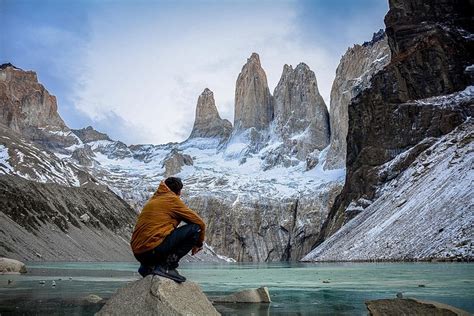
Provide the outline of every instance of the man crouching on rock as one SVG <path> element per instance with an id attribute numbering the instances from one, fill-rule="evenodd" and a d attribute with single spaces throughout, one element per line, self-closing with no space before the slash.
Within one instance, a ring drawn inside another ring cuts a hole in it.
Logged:
<path id="1" fill-rule="evenodd" d="M 152 197 L 145 205 L 139 216 L 132 235 L 131 245 L 134 255 L 141 265 L 138 271 L 142 277 L 153 274 L 169 278 L 180 283 L 186 280 L 177 270 L 179 260 L 192 249 L 192 256 L 202 249 L 205 233 L 205 225 L 202 219 L 192 210 L 188 208 L 180 198 L 181 191 L 183 187 L 181 178 L 170 177 L 160 183 L 159 187 Z M 182 220 L 188 224 L 177 227 Z"/>

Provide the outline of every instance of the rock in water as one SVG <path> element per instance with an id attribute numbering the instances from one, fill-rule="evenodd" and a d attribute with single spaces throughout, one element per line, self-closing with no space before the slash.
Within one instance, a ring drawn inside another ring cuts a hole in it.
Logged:
<path id="1" fill-rule="evenodd" d="M 0 258 L 0 273 L 3 274 L 14 274 L 25 273 L 27 272 L 25 264 L 19 261 L 14 259 L 4 258 Z"/>
<path id="2" fill-rule="evenodd" d="M 315 74 L 306 64 L 301 63 L 294 69 L 288 65 L 284 66 L 281 78 L 274 92 L 274 113 L 277 132 L 285 138 L 300 134 L 306 131 L 311 132 L 308 138 L 313 143 L 303 156 L 315 149 L 321 150 L 327 146 L 329 142 L 329 115 L 324 101 L 319 93 Z"/>
<path id="3" fill-rule="evenodd" d="M 88 296 L 83 297 L 83 300 L 87 302 L 96 304 L 97 303 L 101 302 L 103 299 L 103 298 L 97 295 L 93 294 L 86 295 Z"/>
<path id="4" fill-rule="evenodd" d="M 273 117 L 273 112 L 272 97 L 269 90 L 266 75 L 260 63 L 259 54 L 253 53 L 247 61 L 238 77 L 236 84 L 235 97 L 234 129 L 239 130 L 244 130 L 253 127 L 259 130 L 267 128 Z"/>
<path id="5" fill-rule="evenodd" d="M 374 74 L 379 71 L 389 63 L 391 54 L 387 38 L 384 31 L 380 30 L 379 32 L 375 33 L 372 40 L 361 45 L 355 45 L 347 50 L 341 59 L 336 71 L 336 76 L 331 89 L 330 110 L 331 140 L 331 145 L 326 158 L 325 169 L 336 169 L 345 167 L 346 151 L 346 139 L 349 119 L 348 114 L 348 106 L 352 99 L 362 91 L 370 86 L 370 80 Z"/>
<path id="6" fill-rule="evenodd" d="M 232 131 L 232 124 L 227 120 L 221 118 L 216 107 L 213 92 L 207 88 L 206 88 L 199 97 L 196 108 L 196 114 L 193 129 L 189 138 L 195 138 L 199 137 L 210 138 L 214 137 L 222 139 L 225 139 L 229 137 Z"/>
<path id="7" fill-rule="evenodd" d="M 190 315 L 220 315 L 210 302 L 196 283 L 188 281 L 180 284 L 168 279 L 150 275 L 145 278 L 133 282 L 120 289 L 113 295 L 96 315 Z"/>
<path id="8" fill-rule="evenodd" d="M 471 315 L 467 312 L 449 305 L 430 301 L 424 301 L 413 299 L 381 299 L 379 300 L 374 300 L 365 302 L 366 306 L 369 311 L 369 315 L 374 316 L 379 316 L 418 315 L 437 315 L 444 316 L 453 315 L 464 316 Z"/>
<path id="9" fill-rule="evenodd" d="M 218 303 L 270 303 L 271 301 L 270 295 L 267 287 L 261 287 L 257 289 L 250 289 L 237 292 L 226 296 L 213 298 L 213 302 Z"/>

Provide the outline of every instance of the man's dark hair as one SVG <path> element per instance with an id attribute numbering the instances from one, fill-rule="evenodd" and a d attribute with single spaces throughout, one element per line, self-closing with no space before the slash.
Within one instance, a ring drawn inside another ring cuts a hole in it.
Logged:
<path id="1" fill-rule="evenodd" d="M 180 178 L 176 177 L 168 177 L 165 181 L 165 183 L 171 191 L 172 191 L 176 194 L 179 195 L 183 187 L 183 184 Z"/>

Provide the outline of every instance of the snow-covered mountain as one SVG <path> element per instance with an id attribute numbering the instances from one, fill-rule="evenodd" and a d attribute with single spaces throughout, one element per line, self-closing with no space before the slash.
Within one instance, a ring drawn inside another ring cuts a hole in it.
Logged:
<path id="1" fill-rule="evenodd" d="M 365 201 L 366 205 L 358 205 L 354 201 L 345 211 L 361 213 L 350 221 L 329 238 L 303 258 L 304 261 L 397 260 L 464 260 L 472 261 L 474 257 L 474 213 L 473 209 L 474 197 L 472 190 L 474 177 L 472 168 L 474 164 L 474 120 L 470 118 L 450 133 L 440 138 L 429 137 L 410 149 L 399 154 L 392 160 L 380 166 L 380 173 L 389 175 L 390 180 L 379 187 L 374 199 Z M 464 100 L 472 103 L 474 99 L 474 85 L 464 91 L 444 97 L 419 100 L 435 106 L 448 105 Z M 406 170 L 400 171 L 401 167 L 414 157 L 414 160 Z"/>
<path id="2" fill-rule="evenodd" d="M 265 76 L 257 54 L 253 54 L 244 66 L 237 83 L 236 94 L 242 94 L 241 109 L 263 106 L 275 119 L 262 123 L 247 113 L 236 113 L 240 119 L 238 128 L 232 129 L 230 122 L 221 119 L 215 105 L 212 91 L 206 88 L 198 98 L 194 128 L 189 138 L 185 142 L 160 145 L 137 145 L 127 146 L 90 127 L 71 131 L 80 139 L 76 144 L 66 147 L 55 153 L 63 161 L 77 165 L 91 174 L 102 184 L 106 185 L 123 198 L 138 211 L 155 190 L 160 181 L 167 176 L 174 175 L 182 177 L 185 183 L 184 198 L 190 206 L 202 215 L 208 223 L 207 241 L 217 252 L 236 259 L 250 261 L 292 260 L 299 259 L 311 249 L 330 206 L 342 185 L 344 169 L 324 171 L 322 167 L 329 138 L 329 125 L 327 109 L 318 91 L 315 76 L 308 66 L 301 64 L 294 70 L 285 64 L 281 82 L 276 89 L 275 98 L 270 95 L 264 99 L 267 103 L 261 104 L 251 96 L 258 94 L 254 87 L 267 91 Z M 259 79 L 265 84 L 260 88 L 251 82 Z M 280 109 L 273 115 L 274 102 Z M 294 95 L 292 99 L 288 99 L 288 94 Z"/>
<path id="3" fill-rule="evenodd" d="M 347 174 L 344 188 L 336 200 L 325 222 L 316 248 L 306 260 L 375 260 L 379 259 L 412 260 L 439 258 L 472 260 L 474 253 L 473 241 L 474 227 L 472 182 L 474 178 L 472 167 L 472 117 L 474 113 L 474 77 L 472 73 L 474 43 L 472 17 L 472 5 L 467 2 L 447 2 L 439 1 L 423 2 L 398 0 L 390 2 L 390 9 L 385 18 L 386 32 L 391 53 L 391 62 L 372 76 L 369 87 L 357 95 L 348 106 L 347 159 Z"/>
<path id="4" fill-rule="evenodd" d="M 282 76 L 272 95 L 269 90 L 265 72 L 256 53 L 248 58 L 236 80 L 234 125 L 219 115 L 212 90 L 206 88 L 197 99 L 195 123 L 189 138 L 181 143 L 134 145 L 130 146 L 90 127 L 74 130 L 68 128 L 57 113 L 56 101 L 37 80 L 34 72 L 26 72 L 7 64 L 0 67 L 0 157 L 0 172 L 37 182 L 52 183 L 112 194 L 114 203 L 128 202 L 125 213 L 138 212 L 163 179 L 172 175 L 182 177 L 185 183 L 183 199 L 207 221 L 208 253 L 215 258 L 217 253 L 242 261 L 299 260 L 312 251 L 304 260 L 424 259 L 457 256 L 472 258 L 472 167 L 472 132 L 473 94 L 472 25 L 467 23 L 466 10 L 443 1 L 433 1 L 427 14 L 420 4 L 407 0 L 390 1 L 390 10 L 386 18 L 387 30 L 375 34 L 372 41 L 349 49 L 340 61 L 331 95 L 331 114 L 319 93 L 315 73 L 305 64 L 283 66 Z M 74 218 L 87 209 L 87 203 L 82 210 L 72 212 Z M 70 202 L 61 202 L 70 213 Z M 94 212 L 89 212 L 93 219 L 101 220 Z M 90 191 L 85 192 L 85 202 L 90 198 Z M 436 240 L 436 244 L 429 247 L 429 240 Z M 14 207 L 8 206 L 11 217 Z M 420 226 L 427 232 L 417 232 Z"/>

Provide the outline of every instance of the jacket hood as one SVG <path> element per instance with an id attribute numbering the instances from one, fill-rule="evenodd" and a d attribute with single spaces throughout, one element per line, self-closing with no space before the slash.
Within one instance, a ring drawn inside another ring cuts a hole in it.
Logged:
<path id="1" fill-rule="evenodd" d="M 157 196 L 158 195 L 167 193 L 172 192 L 169 188 L 165 183 L 164 181 L 161 181 L 156 192 L 155 192 L 153 196 Z"/>

